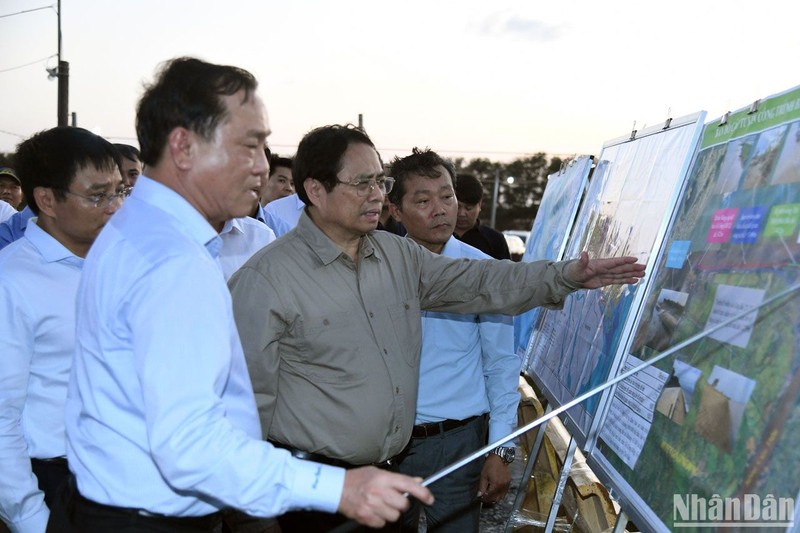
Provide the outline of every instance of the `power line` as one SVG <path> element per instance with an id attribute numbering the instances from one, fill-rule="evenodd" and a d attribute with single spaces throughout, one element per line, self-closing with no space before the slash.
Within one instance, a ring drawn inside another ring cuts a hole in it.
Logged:
<path id="1" fill-rule="evenodd" d="M 37 11 L 47 9 L 54 9 L 54 5 L 48 5 L 50 6 L 45 6 L 17 12 L 3 15 L 0 15 L 0 18 L 4 18 L 18 15 Z"/>
<path id="2" fill-rule="evenodd" d="M 10 135 L 17 137 L 21 139 L 24 139 L 25 137 L 21 135 L 15 133 L 0 129 L 0 133 L 2 133 Z"/>
<path id="3" fill-rule="evenodd" d="M 35 61 L 14 67 L 9 68 L 0 70 L 0 73 L 3 73 L 15 70 L 36 64 L 41 63 L 39 62 L 45 61 L 57 56 L 57 54 L 53 54 L 49 56 Z"/>

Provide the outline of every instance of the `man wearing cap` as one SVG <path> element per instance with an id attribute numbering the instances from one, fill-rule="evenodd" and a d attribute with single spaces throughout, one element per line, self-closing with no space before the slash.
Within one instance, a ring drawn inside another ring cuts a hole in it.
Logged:
<path id="1" fill-rule="evenodd" d="M 3 200 L 7 205 L 0 203 L 0 222 L 4 221 L 11 217 L 20 207 L 23 201 L 23 195 L 20 181 L 13 169 L 8 167 L 0 167 L 0 200 Z"/>

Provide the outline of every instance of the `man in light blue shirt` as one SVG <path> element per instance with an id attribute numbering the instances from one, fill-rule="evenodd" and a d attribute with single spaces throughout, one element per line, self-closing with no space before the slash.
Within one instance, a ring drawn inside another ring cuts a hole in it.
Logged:
<path id="1" fill-rule="evenodd" d="M 411 444 L 400 465 L 400 472 L 428 477 L 486 444 L 488 419 L 489 440 L 494 441 L 510 433 L 515 426 L 518 400 L 519 359 L 513 351 L 513 327 L 510 315 L 458 314 L 422 311 L 422 341 L 416 414 Z M 450 163 L 431 151 L 414 149 L 412 155 L 394 161 L 390 170 L 396 185 L 389 194 L 391 215 L 407 228 L 407 236 L 434 253 L 449 257 L 493 260 L 486 254 L 460 241 L 453 236 L 458 210 L 455 188 L 455 171 Z M 437 502 L 424 510 L 430 531 L 461 533 L 478 531 L 481 501 L 496 502 L 506 494 L 511 478 L 508 465 L 513 457 L 510 451 L 496 450 L 484 460 L 476 460 L 430 486 Z M 416 531 L 420 511 L 419 506 L 414 506 L 404 519 L 406 531 Z"/>
<path id="2" fill-rule="evenodd" d="M 265 223 L 272 228 L 278 238 L 280 237 L 295 227 L 297 224 L 305 206 L 303 202 L 299 197 L 297 193 L 272 201 L 264 207 Z"/>
<path id="3" fill-rule="evenodd" d="M 119 206 L 126 193 L 116 164 L 114 147 L 106 140 L 82 128 L 60 127 L 38 133 L 17 147 L 16 166 L 31 212 L 38 214 L 28 222 L 24 236 L 0 251 L 0 429 L 0 518 L 15 532 L 44 533 L 49 518 L 58 531 L 70 531 L 65 518 L 55 512 L 51 514 L 59 487 L 68 477 L 64 420 L 64 406 L 75 341 L 75 298 L 85 256 L 100 230 Z"/>
<path id="4" fill-rule="evenodd" d="M 24 209 L 14 214 L 0 224 L 0 250 L 9 244 L 21 238 L 24 235 L 29 219 L 35 215 L 28 204 Z"/>
<path id="5" fill-rule="evenodd" d="M 140 101 L 137 114 L 137 132 L 147 176 L 141 176 L 130 199 L 101 234 L 86 261 L 78 294 L 76 349 L 66 408 L 67 451 L 76 482 L 64 496 L 78 530 L 92 532 L 142 529 L 164 531 L 213 531 L 219 527 L 222 509 L 233 508 L 255 517 L 271 517 L 296 507 L 342 513 L 367 525 L 382 526 L 408 506 L 404 491 L 430 504 L 432 497 L 418 480 L 368 467 L 351 471 L 298 459 L 262 440 L 255 400 L 231 308 L 231 298 L 216 259 L 223 242 L 213 227 L 253 212 L 261 180 L 269 170 L 263 147 L 270 132 L 265 106 L 256 92 L 257 82 L 249 72 L 233 67 L 214 65 L 189 57 L 168 61 Z"/>

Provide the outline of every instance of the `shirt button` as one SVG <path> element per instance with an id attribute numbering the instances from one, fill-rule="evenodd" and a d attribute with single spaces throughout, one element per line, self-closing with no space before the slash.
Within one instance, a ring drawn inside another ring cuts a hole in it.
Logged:
<path id="1" fill-rule="evenodd" d="M 388 355 L 388 351 L 385 349 L 383 350 L 384 354 Z"/>
<path id="2" fill-rule="evenodd" d="M 328 319 L 324 319 L 323 322 L 324 325 L 329 325 L 329 321 Z"/>
<path id="3" fill-rule="evenodd" d="M 396 433 L 398 432 L 400 428 L 399 425 L 397 426 L 395 426 L 394 431 Z"/>
<path id="4" fill-rule="evenodd" d="M 370 319 L 371 318 L 375 317 L 374 316 L 374 313 L 373 312 L 369 312 Z"/>
<path id="5" fill-rule="evenodd" d="M 396 387 L 396 394 L 399 394 L 399 387 Z"/>
<path id="6" fill-rule="evenodd" d="M 408 310 L 410 309 L 410 306 L 407 304 L 405 304 L 405 309 Z"/>

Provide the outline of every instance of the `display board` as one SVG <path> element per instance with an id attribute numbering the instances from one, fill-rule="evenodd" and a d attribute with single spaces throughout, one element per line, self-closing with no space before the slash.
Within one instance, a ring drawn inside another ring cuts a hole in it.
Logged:
<path id="1" fill-rule="evenodd" d="M 532 224 L 530 235 L 527 240 L 525 252 L 521 260 L 527 262 L 545 259 L 555 261 L 561 260 L 573 224 L 586 186 L 593 162 L 592 156 L 580 156 L 569 161 L 560 171 L 549 176 L 539 208 Z M 523 368 L 527 367 L 528 361 L 524 360 L 533 327 L 539 314 L 539 308 L 535 308 L 514 317 L 515 350 L 523 357 Z"/>
<path id="2" fill-rule="evenodd" d="M 706 529 L 710 527 L 786 527 L 793 514 L 789 508 L 800 492 L 800 290 L 800 274 L 800 87 L 756 103 L 706 125 L 655 269 L 636 326 L 623 351 L 628 355 L 623 365 L 628 369 L 785 291 L 787 295 L 705 336 L 617 386 L 600 430 L 600 440 L 590 455 L 590 464 L 629 506 L 628 512 L 640 526 L 655 529 Z"/>
<path id="3" fill-rule="evenodd" d="M 700 112 L 605 144 L 565 252 L 564 258 L 577 258 L 582 251 L 587 251 L 591 257 L 615 257 L 631 255 L 651 267 L 700 134 L 705 113 Z M 637 306 L 641 304 L 646 281 L 636 285 L 607 287 L 597 290 L 576 292 L 567 298 L 562 310 L 543 310 L 532 335 L 527 372 L 554 406 L 562 405 L 604 382 L 622 358 L 618 350 L 630 334 Z M 600 398 L 596 395 L 565 413 L 565 424 L 583 447 Z"/>

